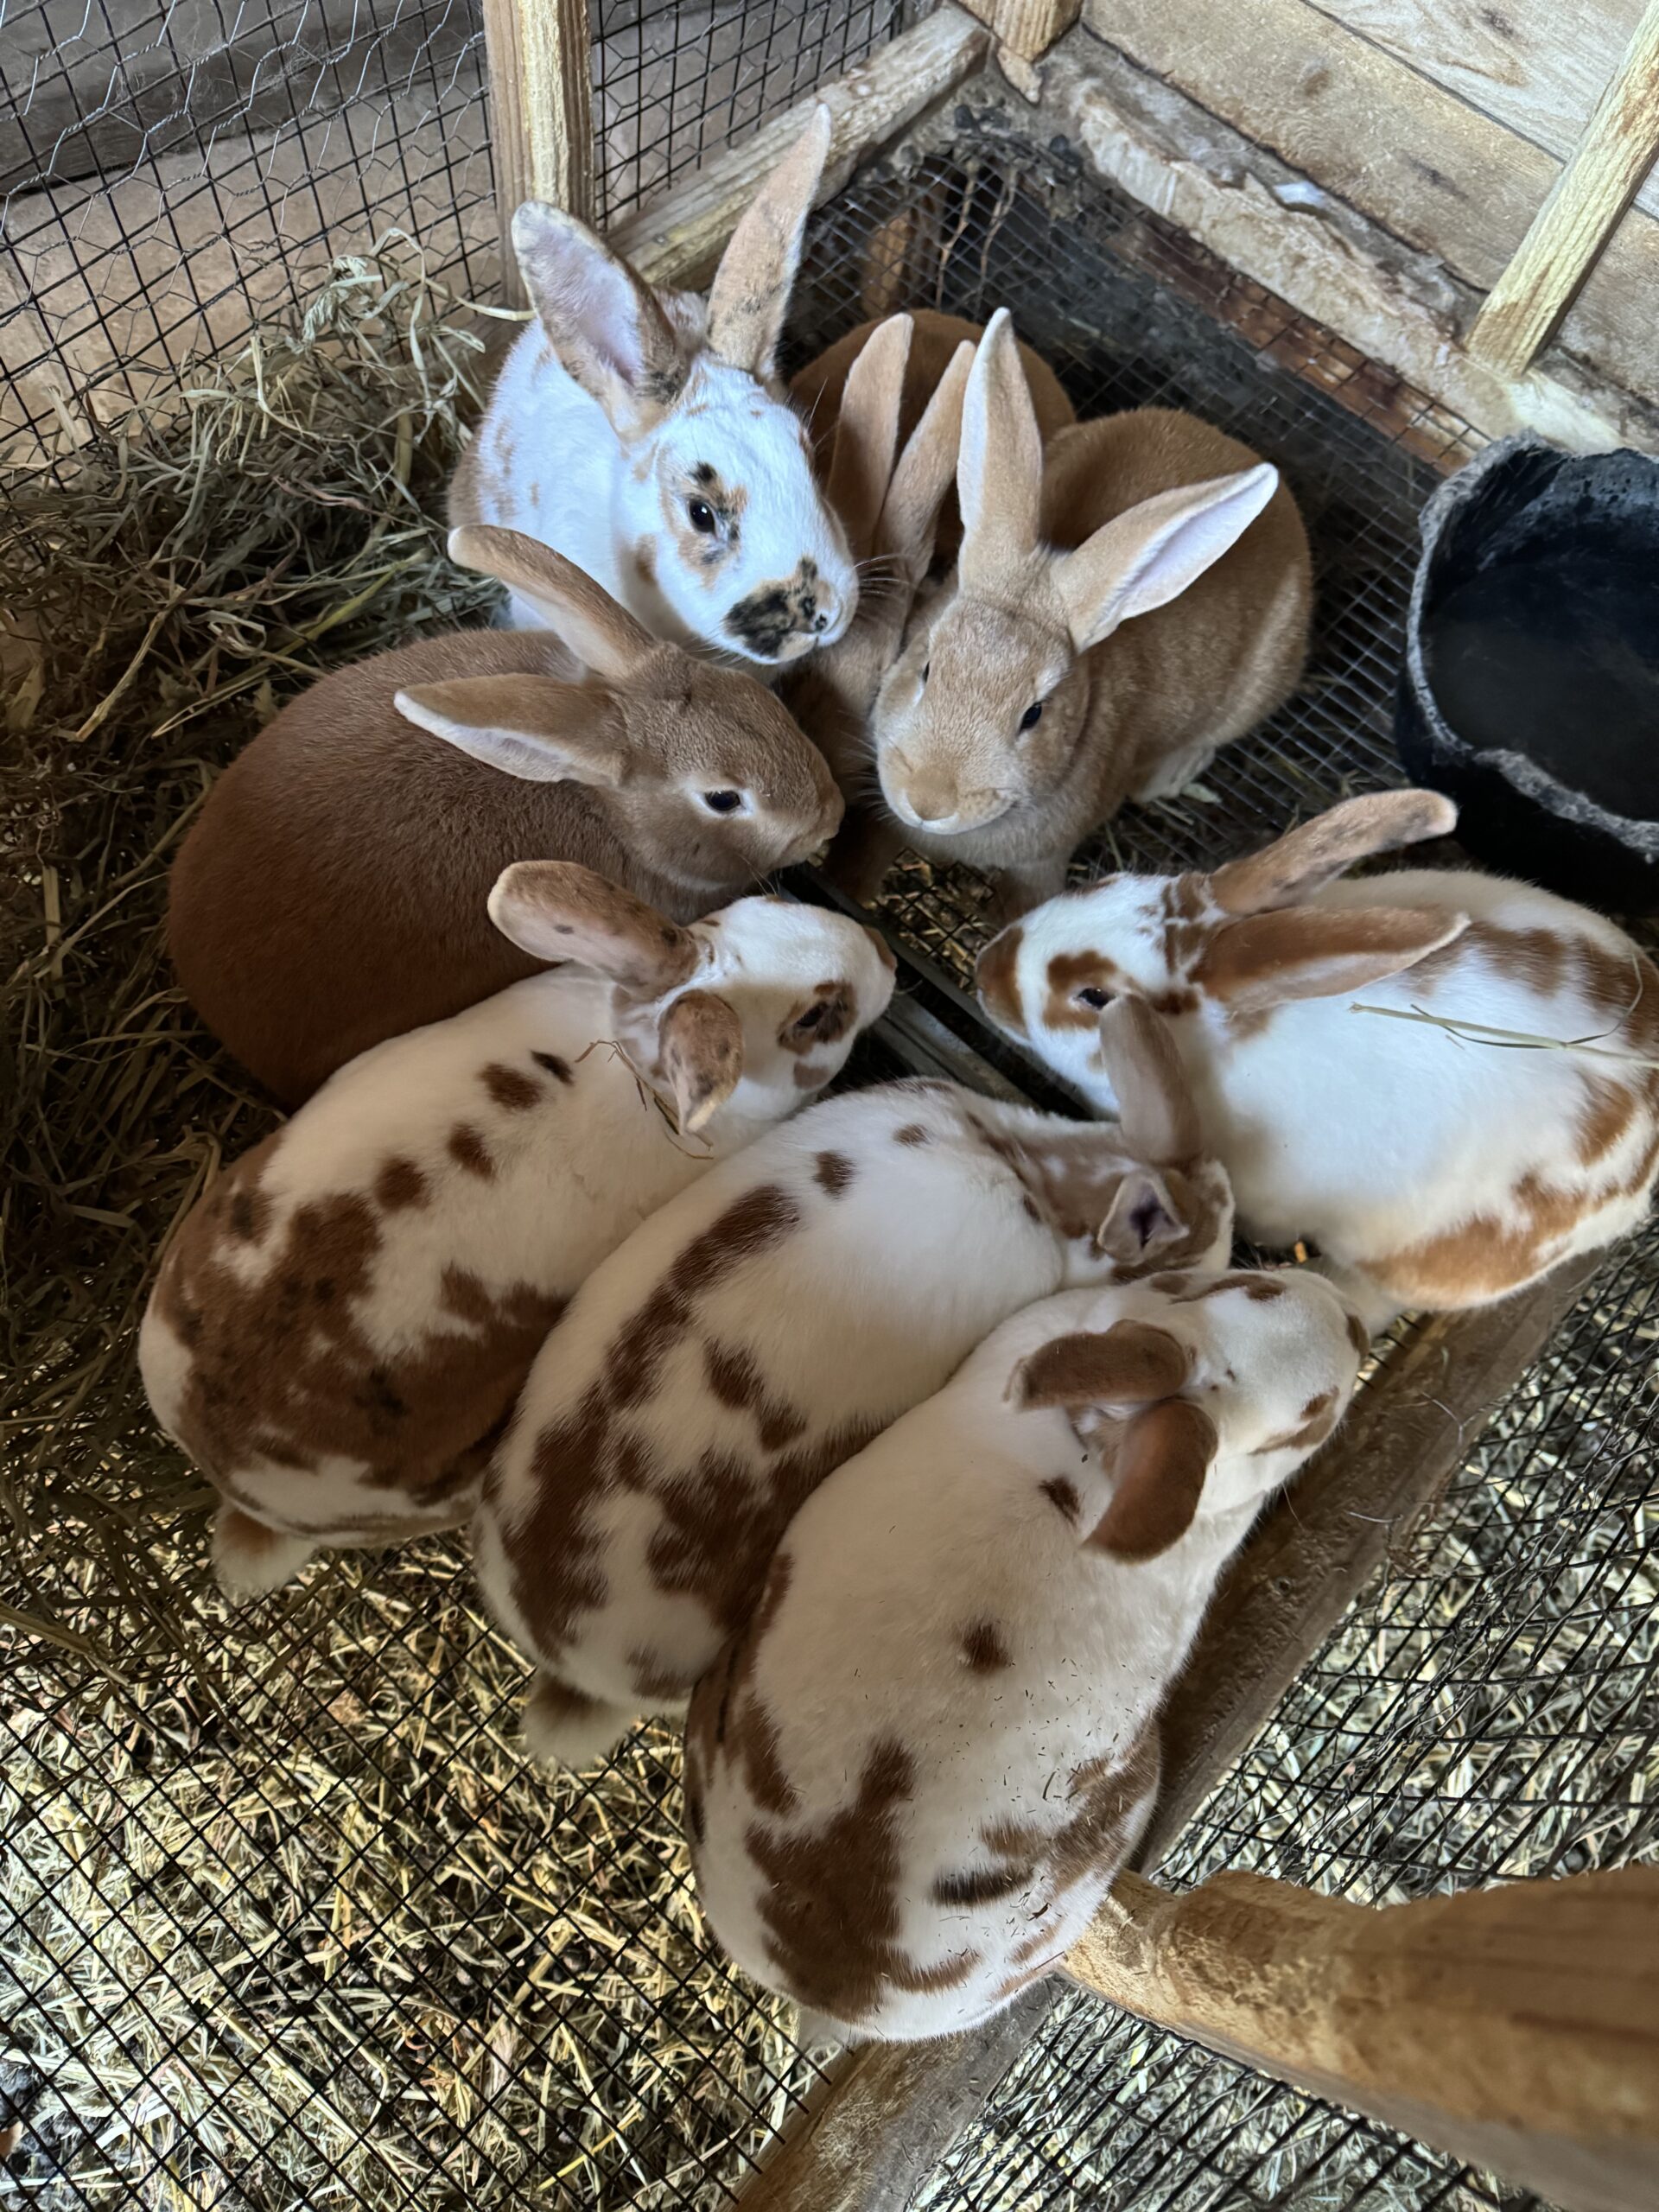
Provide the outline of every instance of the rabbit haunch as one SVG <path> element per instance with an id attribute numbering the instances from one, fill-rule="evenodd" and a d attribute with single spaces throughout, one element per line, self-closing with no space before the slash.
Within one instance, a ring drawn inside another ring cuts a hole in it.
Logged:
<path id="1" fill-rule="evenodd" d="M 987 2017 L 1057 1964 L 1084 1929 L 1145 1827 L 1157 1789 L 1157 1717 L 1221 1573 L 1262 1503 L 1338 1425 L 1354 1388 L 1366 1335 L 1331 1287 L 1306 1273 L 1175 1274 L 1047 1299 L 1007 1321 L 943 1389 L 823 1482 L 780 1541 L 753 1617 L 696 1689 L 687 1726 L 687 1819 L 700 1895 L 713 1930 L 741 1967 L 845 2037 L 910 2039 L 956 2032 Z"/>
<path id="2" fill-rule="evenodd" d="M 1096 1045 L 1100 1009 L 1134 995 L 1166 1013 L 1193 1085 L 1206 1138 L 1232 1173 L 1244 1233 L 1271 1246 L 1311 1240 L 1377 1321 L 1400 1307 L 1459 1308 L 1508 1294 L 1573 1255 L 1599 1249 L 1637 1225 L 1648 1210 L 1659 1157 L 1659 972 L 1613 923 L 1531 887 L 1468 871 L 1407 871 L 1349 883 L 1334 879 L 1366 855 L 1452 830 L 1456 810 L 1433 792 L 1404 791 L 1352 799 L 1210 876 L 1115 877 L 1052 901 L 995 939 L 980 958 L 980 995 L 988 1012 L 1108 1111 L 1114 1090 Z M 1505 1046 L 1505 1036 L 1588 1046 L 1585 1052 Z M 1436 1021 L 1482 1027 L 1498 1037 L 1451 1033 Z"/>
<path id="3" fill-rule="evenodd" d="M 860 923 L 775 899 L 748 899 L 686 930 L 579 867 L 526 862 L 506 871 L 491 904 L 499 924 L 535 955 L 569 961 L 449 1020 L 381 1046 L 341 1071 L 286 1127 L 232 1166 L 187 1218 L 166 1257 L 140 1333 L 143 1378 L 158 1418 L 225 1495 L 218 1557 L 227 1587 L 269 1587 L 298 1569 L 316 1543 L 378 1543 L 466 1520 L 491 1442 L 549 1329 L 588 1272 L 655 1209 L 830 1081 L 892 993 L 891 958 Z"/>
<path id="4" fill-rule="evenodd" d="M 878 699 L 873 728 L 882 795 L 919 853 L 999 870 L 1005 907 L 1025 906 L 1059 889 L 1071 853 L 1125 803 L 1169 794 L 1195 776 L 1219 747 L 1244 734 L 1290 693 L 1304 662 L 1313 587 L 1306 537 L 1290 493 L 1250 450 L 1192 416 L 1158 408 L 1134 410 L 1058 432 L 1045 452 L 1005 309 L 997 312 L 979 346 L 964 402 L 957 479 L 964 529 L 957 581 L 922 609 Z"/>
<path id="5" fill-rule="evenodd" d="M 1224 1179 L 1196 1150 L 1194 1119 L 1156 1019 L 1133 1007 L 1108 1033 L 1124 1106 L 1122 1126 L 1077 1124 L 935 1084 L 887 1085 L 833 1100 L 761 1140 L 645 1223 L 590 1279 L 544 1345 L 490 1471 L 477 1528 L 478 1575 L 492 1611 L 542 1670 L 530 1720 L 537 1747 L 573 1764 L 606 1750 L 637 1714 L 682 1698 L 750 1608 L 772 1548 L 802 1500 L 834 1465 L 932 1389 L 1010 1312 L 1065 1285 L 1225 1256 L 1232 1214 Z"/>
<path id="6" fill-rule="evenodd" d="M 775 381 L 773 362 L 809 212 L 830 140 L 829 111 L 823 109 L 741 218 L 715 276 L 705 317 L 685 295 L 661 296 L 573 216 L 543 203 L 525 203 L 512 221 L 513 246 L 536 317 L 508 352 L 478 431 L 451 487 L 451 521 L 504 524 L 543 540 L 579 564 L 656 635 L 778 665 L 838 638 L 853 615 L 859 588 L 840 524 L 816 484 L 810 438 Z M 514 590 L 509 619 L 523 626 L 540 620 L 534 605 Z"/>
<path id="7" fill-rule="evenodd" d="M 678 920 L 690 920 L 814 849 L 838 825 L 842 804 L 825 762 L 776 699 L 749 673 L 712 666 L 652 638 L 582 572 L 545 546 L 512 532 L 474 528 L 451 537 L 454 557 L 507 581 L 535 603 L 547 628 L 521 634 L 474 632 L 431 638 L 334 672 L 289 702 L 219 778 L 180 852 L 169 880 L 168 946 L 186 995 L 226 1047 L 285 1103 L 296 1104 L 359 1051 L 454 1014 L 532 972 L 537 963 L 490 925 L 486 900 L 502 868 L 532 855 L 590 866 Z"/>

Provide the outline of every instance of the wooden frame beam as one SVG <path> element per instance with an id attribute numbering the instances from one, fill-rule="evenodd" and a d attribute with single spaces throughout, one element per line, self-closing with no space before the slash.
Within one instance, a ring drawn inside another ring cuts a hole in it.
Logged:
<path id="1" fill-rule="evenodd" d="M 1008 50 L 1021 61 L 1039 60 L 1078 19 L 1084 0 L 966 0 L 966 4 L 993 33 L 1001 47 Z"/>
<path id="2" fill-rule="evenodd" d="M 1650 0 L 1621 61 L 1574 149 L 1471 327 L 1467 343 L 1472 356 L 1509 376 L 1522 375 L 1554 333 L 1659 156 L 1659 0 Z"/>
<path id="3" fill-rule="evenodd" d="M 511 238 L 512 217 L 523 200 L 547 200 L 591 223 L 594 204 L 594 161 L 592 114 L 592 46 L 588 0 L 483 0 L 489 80 L 491 147 L 501 249 L 501 289 L 509 305 L 524 306 L 524 295 Z"/>

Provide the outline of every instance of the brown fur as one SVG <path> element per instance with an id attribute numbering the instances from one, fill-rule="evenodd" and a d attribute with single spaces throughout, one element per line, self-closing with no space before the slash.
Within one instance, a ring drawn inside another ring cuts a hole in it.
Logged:
<path id="1" fill-rule="evenodd" d="M 1015 1378 L 1020 1405 L 1032 1408 L 1148 1403 L 1174 1395 L 1185 1383 L 1191 1365 L 1188 1348 L 1167 1331 L 1149 1323 L 1122 1319 L 1103 1332 L 1082 1332 L 1055 1338 L 1023 1361 Z"/>
<path id="2" fill-rule="evenodd" d="M 841 805 L 827 769 L 778 702 L 754 680 L 662 647 L 615 697 L 631 756 L 660 765 L 620 791 L 519 779 L 484 765 L 404 720 L 391 703 L 397 690 L 486 675 L 571 677 L 570 658 L 550 632 L 480 632 L 435 637 L 324 677 L 282 711 L 219 779 L 178 855 L 169 883 L 168 944 L 183 988 L 201 1017 L 246 1068 L 288 1105 L 298 1104 L 338 1067 L 374 1043 L 454 1014 L 534 972 L 539 965 L 492 926 L 485 901 L 499 874 L 518 859 L 554 858 L 582 862 L 679 920 L 689 920 L 737 893 L 779 861 L 779 818 L 813 822 L 812 842 L 832 829 Z M 694 819 L 680 800 L 657 798 L 655 773 L 707 772 L 710 786 L 755 781 L 762 761 L 775 804 L 753 820 Z"/>
<path id="3" fill-rule="evenodd" d="M 252 1280 L 232 1259 L 238 1248 L 264 1246 L 274 1211 L 262 1183 L 283 1141 L 280 1131 L 236 1163 L 187 1218 L 164 1262 L 156 1292 L 160 1313 L 194 1356 L 179 1424 L 181 1442 L 217 1484 L 257 1456 L 304 1474 L 324 1454 L 359 1458 L 372 1470 L 367 1478 L 426 1509 L 474 1478 L 564 1300 L 524 1288 L 498 1294 L 458 1268 L 446 1271 L 440 1321 L 421 1342 L 387 1357 L 365 1336 L 356 1309 L 373 1292 L 382 1242 L 379 1206 L 360 1192 L 315 1198 L 289 1213 L 280 1249 L 262 1253 L 264 1265 Z M 413 1204 L 410 1162 L 390 1160 L 376 1182 L 380 1206 Z M 303 1529 L 304 1484 L 295 1484 L 296 1528 Z"/>
<path id="4" fill-rule="evenodd" d="M 1085 1542 L 1117 1558 L 1133 1561 L 1148 1559 L 1168 1548 L 1185 1533 L 1196 1513 L 1207 1470 L 1218 1448 L 1215 1427 L 1199 1406 L 1173 1397 L 1135 1415 L 1116 1433 L 1110 1471 L 1116 1481 L 1111 1503 Z"/>
<path id="5" fill-rule="evenodd" d="M 1208 880 L 1208 894 L 1224 913 L 1245 916 L 1306 898 L 1363 858 L 1451 831 L 1456 823 L 1456 807 L 1439 793 L 1414 788 L 1365 795 L 1334 806 L 1286 833 L 1261 851 L 1221 867 Z"/>
<path id="6" fill-rule="evenodd" d="M 790 385 L 791 397 L 805 416 L 810 429 L 820 476 L 827 479 L 844 389 L 851 366 L 880 322 L 876 319 L 861 324 L 798 371 Z M 902 447 L 916 426 L 930 397 L 962 342 L 976 343 L 984 327 L 956 316 L 922 308 L 911 310 L 913 333 L 901 391 L 898 421 L 898 442 Z M 1076 422 L 1076 411 L 1056 376 L 1042 357 L 1022 342 L 1020 352 L 1043 442 Z M 937 559 L 942 566 L 953 561 L 961 542 L 961 514 L 953 486 L 941 508 L 936 540 Z"/>
<path id="7" fill-rule="evenodd" d="M 1367 908 L 1282 908 L 1225 922 L 1217 928 L 1192 970 L 1192 980 L 1205 994 L 1227 1007 L 1256 1013 L 1287 1000 L 1357 989 L 1407 969 L 1462 932 L 1465 918 L 1438 909 Z"/>

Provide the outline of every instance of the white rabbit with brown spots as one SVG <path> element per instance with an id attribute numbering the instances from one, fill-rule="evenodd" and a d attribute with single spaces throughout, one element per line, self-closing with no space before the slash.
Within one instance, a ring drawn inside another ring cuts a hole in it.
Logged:
<path id="1" fill-rule="evenodd" d="M 594 577 L 656 636 L 780 666 L 842 635 L 858 601 L 857 578 L 840 525 L 817 485 L 810 437 L 775 376 L 773 358 L 831 130 L 823 108 L 741 216 L 716 272 L 705 313 L 688 295 L 660 295 L 574 216 L 545 203 L 526 202 L 513 217 L 512 244 L 536 317 L 506 355 L 481 424 L 451 487 L 451 522 L 501 524 L 543 540 Z M 539 620 L 535 606 L 514 593 L 510 619 L 522 627 Z"/>
<path id="2" fill-rule="evenodd" d="M 582 867 L 529 861 L 505 870 L 490 900 L 495 924 L 540 959 L 563 962 L 447 1020 L 379 1046 L 339 1072 L 289 1123 L 225 1172 L 185 1220 L 165 1257 L 140 1332 L 140 1369 L 156 1415 L 222 1493 L 214 1548 L 221 1584 L 238 1596 L 272 1588 L 298 1571 L 318 1545 L 380 1545 L 467 1521 L 492 1443 L 546 1334 L 583 1278 L 649 1214 L 827 1084 L 892 995 L 893 960 L 871 931 L 846 918 L 773 898 L 748 899 L 686 929 Z"/>
<path id="3" fill-rule="evenodd" d="M 999 309 L 981 340 L 966 390 L 957 475 L 963 527 L 956 582 L 923 608 L 881 689 L 873 724 L 881 793 L 913 848 L 933 862 L 959 861 L 997 872 L 1001 906 L 1014 912 L 1060 890 L 1072 851 L 1124 804 L 1173 792 L 1289 696 L 1304 665 L 1312 597 L 1309 547 L 1294 502 L 1273 467 L 1210 425 L 1168 409 L 1138 409 L 1060 430 L 1044 449 L 1007 311 Z"/>
<path id="4" fill-rule="evenodd" d="M 1659 972 L 1624 933 L 1607 919 L 1527 885 L 1464 870 L 1401 872 L 1351 882 L 1338 880 L 1355 861 L 1453 829 L 1453 805 L 1432 791 L 1405 791 L 1356 798 L 1301 825 L 1261 852 L 1203 874 L 1109 877 L 1033 912 L 992 941 L 979 959 L 979 995 L 988 1014 L 1109 1113 L 1116 1087 L 1096 1046 L 1101 1011 L 1136 998 L 1164 1011 L 1194 1088 L 1206 1140 L 1230 1169 L 1244 1234 L 1275 1249 L 1307 1240 L 1376 1326 L 1402 1308 L 1465 1308 L 1501 1297 L 1630 1230 L 1647 1213 L 1659 1160 Z M 1519 1036 L 1586 1049 L 1535 1049 L 1505 1042 Z"/>
<path id="5" fill-rule="evenodd" d="M 947 1385 L 830 1477 L 795 1516 L 773 1558 L 755 1613 L 694 1694 L 687 1729 L 686 1815 L 703 1910 L 723 1947 L 758 1982 L 795 1999 L 822 2031 L 850 2040 L 931 2038 L 974 2025 L 1061 1962 L 1143 1833 L 1158 1789 L 1158 1716 L 1222 1573 L 1266 1497 L 1290 1478 L 1345 1411 L 1366 1344 L 1363 1326 L 1327 1282 L 1305 1271 L 1170 1275 L 1045 1300 L 1001 1326 Z"/>
<path id="6" fill-rule="evenodd" d="M 988 1332 L 1020 1306 L 1062 1287 L 1177 1264 L 1217 1265 L 1228 1250 L 1232 1209 L 1224 1179 L 1197 1150 L 1190 1105 L 1156 1017 L 1133 1007 L 1105 1034 L 1123 1107 L 1121 1126 L 1074 1122 L 943 1084 L 905 1083 L 847 1094 L 770 1134 L 661 1211 L 594 1273 L 542 1351 L 490 1471 L 475 1529 L 477 1571 L 491 1611 L 539 1669 L 525 1727 L 533 1751 L 573 1766 L 601 1755 L 641 1713 L 676 1707 L 750 1610 L 772 1548 L 794 1510 L 830 1469 L 944 1381 Z"/>

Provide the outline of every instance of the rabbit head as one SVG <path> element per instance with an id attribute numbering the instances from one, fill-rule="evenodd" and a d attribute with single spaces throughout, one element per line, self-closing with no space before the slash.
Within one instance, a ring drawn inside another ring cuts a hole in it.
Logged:
<path id="1" fill-rule="evenodd" d="M 526 779 L 587 785 L 608 792 L 636 855 L 669 881 L 711 900 L 803 859 L 835 832 L 843 804 L 825 761 L 776 698 L 747 672 L 714 665 L 653 638 L 585 574 L 550 549 L 518 532 L 477 525 L 452 532 L 448 550 L 457 563 L 499 577 L 529 601 L 582 665 L 581 681 L 528 674 L 461 678 L 399 691 L 394 702 L 404 717 L 497 770 Z"/>
<path id="2" fill-rule="evenodd" d="M 1212 1008 L 1227 1020 L 1256 1016 L 1285 1001 L 1349 992 L 1403 969 L 1459 936 L 1468 924 L 1463 913 L 1389 905 L 1384 880 L 1374 905 L 1330 907 L 1300 904 L 1362 858 L 1452 830 L 1457 809 L 1436 792 L 1409 789 L 1351 798 L 1292 830 L 1261 852 L 1203 874 L 1160 877 L 1120 874 L 1052 899 L 1001 931 L 980 955 L 976 978 L 981 1005 L 1002 1030 L 1034 1044 L 1046 1063 L 1079 1084 L 1095 1101 L 1105 1097 L 1098 1034 L 1103 1011 L 1124 998 L 1139 998 L 1171 1017 Z"/>
<path id="3" fill-rule="evenodd" d="M 964 528 L 956 585 L 925 609 L 881 688 L 874 722 L 877 766 L 887 805 L 906 825 L 943 836 L 982 830 L 1016 807 L 1039 805 L 1066 777 L 1090 702 L 1090 671 L 1084 657 L 1125 621 L 1170 602 L 1224 555 L 1274 493 L 1278 473 L 1268 465 L 1156 495 L 1124 512 L 1069 551 L 1046 543 L 1042 531 L 1043 442 L 1006 309 L 994 316 L 976 349 L 963 407 L 957 481 Z"/>
<path id="4" fill-rule="evenodd" d="M 547 204 L 529 201 L 514 214 L 512 238 L 529 296 L 560 365 L 606 415 L 626 456 L 615 524 L 643 580 L 657 591 L 689 634 L 764 664 L 784 664 L 842 636 L 857 604 L 857 577 L 842 530 L 815 481 L 810 440 L 774 376 L 774 358 L 810 211 L 830 142 L 830 111 L 821 107 L 802 138 L 766 181 L 739 222 L 714 278 L 701 344 L 690 342 L 684 315 L 670 315 L 645 279 L 575 217 Z"/>
<path id="5" fill-rule="evenodd" d="M 1369 1344 L 1365 1327 L 1332 1285 L 1309 1269 L 1162 1274 L 1110 1293 L 1100 1330 L 1082 1329 L 1054 1338 L 1020 1361 L 1009 1381 L 1009 1397 L 1021 1408 L 1061 1408 L 1115 1483 L 1109 1505 L 1084 1542 L 1123 1560 L 1150 1559 L 1178 1541 L 1198 1517 L 1212 1518 L 1253 1508 L 1336 1428 L 1351 1400 Z"/>
<path id="6" fill-rule="evenodd" d="M 912 606 L 932 557 L 936 524 L 956 467 L 963 401 L 974 348 L 963 342 L 948 364 L 901 454 L 895 459 L 904 385 L 913 333 L 912 318 L 899 314 L 880 324 L 862 346 L 849 372 L 837 418 L 828 479 L 828 494 L 866 576 L 856 616 L 838 643 L 813 657 L 788 683 L 786 696 L 804 728 L 821 746 L 848 795 L 868 773 L 870 717 L 883 677 L 896 658 Z"/>
<path id="7" fill-rule="evenodd" d="M 775 1121 L 838 1074 L 859 1034 L 883 1013 L 893 994 L 895 963 L 874 931 L 833 912 L 769 895 L 747 899 L 684 927 L 597 874 L 573 863 L 527 861 L 505 869 L 489 896 L 490 918 L 506 938 L 537 958 L 587 968 L 613 983 L 613 1043 L 659 1097 L 672 1103 L 681 1132 L 696 1133 L 728 1104 L 741 1117 Z"/>

